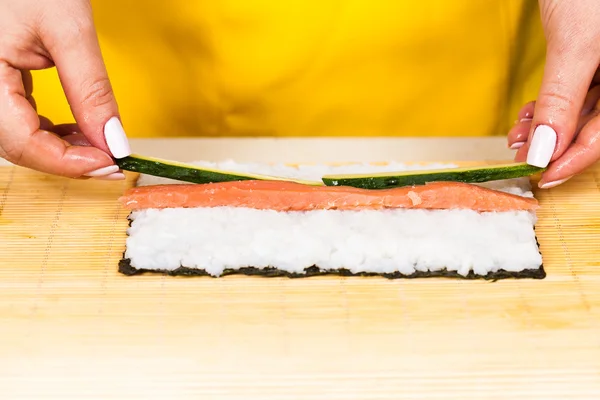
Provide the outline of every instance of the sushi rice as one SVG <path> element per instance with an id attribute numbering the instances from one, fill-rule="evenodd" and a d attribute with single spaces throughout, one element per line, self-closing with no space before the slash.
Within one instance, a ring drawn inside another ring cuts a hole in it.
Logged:
<path id="1" fill-rule="evenodd" d="M 301 275 L 310 267 L 316 266 L 323 271 L 346 269 L 355 274 L 366 273 L 411 275 L 418 272 L 452 271 L 463 277 L 472 274 L 482 276 L 499 271 L 517 272 L 541 268 L 542 262 L 534 230 L 536 216 L 534 212 L 522 211 L 480 213 L 466 209 L 439 210 L 395 209 L 350 211 L 330 210 L 283 212 L 236 207 L 214 207 L 210 208 L 186 208 L 146 209 L 133 211 L 129 217 L 131 221 L 124 255 L 131 267 L 140 270 L 173 271 L 181 267 L 202 270 L 215 277 L 221 276 L 224 271 L 252 267 L 259 269 L 270 268 Z M 259 173 L 294 178 L 318 180 L 323 174 L 366 173 L 455 167 L 451 164 L 409 165 L 398 163 L 384 165 L 356 164 L 338 166 L 314 165 L 296 167 L 264 164 L 243 164 L 228 161 L 219 163 L 197 162 L 193 164 L 237 172 Z M 529 178 L 520 178 L 479 184 L 486 187 L 526 197 L 533 197 Z M 182 183 L 142 174 L 137 182 L 138 186 Z"/>

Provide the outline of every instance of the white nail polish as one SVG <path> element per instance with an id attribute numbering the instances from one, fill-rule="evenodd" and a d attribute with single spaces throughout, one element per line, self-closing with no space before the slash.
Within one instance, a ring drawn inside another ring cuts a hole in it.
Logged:
<path id="1" fill-rule="evenodd" d="M 524 144 L 526 142 L 517 142 L 513 143 L 510 147 L 512 149 L 517 149 L 521 148 Z"/>
<path id="2" fill-rule="evenodd" d="M 563 179 L 545 183 L 541 185 L 540 186 L 541 189 L 547 189 L 555 187 L 564 183 L 570 179 L 572 177 L 568 177 Z"/>
<path id="3" fill-rule="evenodd" d="M 121 123 L 117 117 L 113 117 L 105 124 L 104 133 L 107 144 L 114 158 L 123 158 L 129 156 L 131 153 L 129 143 Z"/>
<path id="4" fill-rule="evenodd" d="M 108 175 L 119 171 L 119 167 L 116 165 L 112 165 L 110 166 L 104 167 L 90 172 L 85 174 L 85 176 L 90 177 L 96 177 Z"/>
<path id="5" fill-rule="evenodd" d="M 527 157 L 527 163 L 534 166 L 544 168 L 548 165 L 553 154 L 554 153 L 557 140 L 557 134 L 551 127 L 544 125 L 540 125 L 535 129 Z"/>
<path id="6" fill-rule="evenodd" d="M 107 175 L 95 177 L 95 179 L 100 180 L 108 180 L 112 181 L 117 180 L 121 180 L 125 179 L 125 175 L 123 173 L 119 172 L 118 173 L 114 173 Z"/>

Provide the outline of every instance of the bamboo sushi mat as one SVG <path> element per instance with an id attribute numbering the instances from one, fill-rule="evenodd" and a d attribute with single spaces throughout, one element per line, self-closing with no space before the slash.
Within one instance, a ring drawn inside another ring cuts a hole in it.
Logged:
<path id="1" fill-rule="evenodd" d="M 383 278 L 319 277 L 304 279 L 241 277 L 233 276 L 220 279 L 121 275 L 116 271 L 126 240 L 127 214 L 115 200 L 132 183 L 133 175 L 124 183 L 67 180 L 13 167 L 0 167 L 0 398 L 213 399 L 581 399 L 600 398 L 600 168 L 595 168 L 556 189 L 536 193 L 542 204 L 536 229 L 548 276 L 543 280 L 468 281 L 447 279 L 389 280 Z"/>

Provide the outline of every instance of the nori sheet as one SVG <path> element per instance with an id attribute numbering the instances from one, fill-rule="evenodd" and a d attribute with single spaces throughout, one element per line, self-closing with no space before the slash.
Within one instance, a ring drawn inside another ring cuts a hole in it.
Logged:
<path id="1" fill-rule="evenodd" d="M 271 267 L 262 269 L 253 267 L 246 267 L 238 269 L 225 269 L 221 277 L 229 275 L 241 275 L 269 277 L 305 278 L 323 275 L 356 276 L 368 277 L 377 276 L 392 279 L 398 279 L 403 278 L 408 279 L 442 277 L 464 279 L 470 280 L 477 279 L 496 281 L 501 279 L 516 278 L 544 279 L 547 276 L 542 264 L 539 269 L 527 269 L 522 271 L 516 272 L 501 270 L 483 275 L 478 275 L 471 271 L 465 276 L 459 274 L 455 271 L 448 271 L 444 269 L 437 271 L 417 271 L 411 275 L 406 275 L 399 272 L 389 273 L 372 273 L 368 272 L 354 273 L 344 268 L 333 270 L 322 270 L 316 266 L 307 267 L 304 274 L 298 273 L 292 273 Z M 119 272 L 124 275 L 131 276 L 147 273 L 155 273 L 172 276 L 206 276 L 218 278 L 208 274 L 205 270 L 201 269 L 190 268 L 182 266 L 173 270 L 138 269 L 131 266 L 130 260 L 124 258 L 119 263 Z"/>
<path id="2" fill-rule="evenodd" d="M 399 272 L 389 273 L 371 273 L 367 272 L 353 273 L 349 269 L 322 270 L 316 265 L 304 269 L 305 273 L 291 273 L 274 267 L 258 268 L 250 266 L 238 269 L 225 269 L 220 277 L 231 275 L 240 275 L 268 277 L 306 278 L 316 276 L 331 275 L 361 277 L 381 277 L 392 279 L 437 278 L 441 277 L 470 280 L 483 280 L 496 281 L 506 279 L 544 279 L 546 274 L 543 264 L 537 269 L 530 269 L 514 272 L 501 269 L 484 275 L 475 274 L 472 270 L 465 276 L 459 274 L 455 271 L 450 271 L 443 269 L 436 271 L 417 271 L 410 275 L 406 275 Z M 199 269 L 182 266 L 173 270 L 147 269 L 139 269 L 132 266 L 130 260 L 124 257 L 119 261 L 118 270 L 122 275 L 132 276 L 150 273 L 172 276 L 198 277 L 202 276 L 206 277 L 219 278 L 209 274 L 203 269 Z M 539 250 L 539 242 L 536 236 L 536 244 Z M 133 221 L 128 217 L 130 227 Z"/>

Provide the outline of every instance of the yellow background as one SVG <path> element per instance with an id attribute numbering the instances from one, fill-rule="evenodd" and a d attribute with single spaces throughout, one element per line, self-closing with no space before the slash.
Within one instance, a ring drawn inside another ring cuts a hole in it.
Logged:
<path id="1" fill-rule="evenodd" d="M 285 0 L 217 0 L 201 1 L 179 0 L 94 0 L 93 4 L 99 37 L 126 131 L 130 137 L 175 136 L 449 136 L 505 135 L 521 106 L 536 97 L 544 62 L 544 41 L 536 2 L 529 0 L 440 0 L 418 1 L 364 0 Z M 35 95 L 41 113 L 53 119 L 55 123 L 73 121 L 55 72 L 51 70 L 35 72 Z"/>

